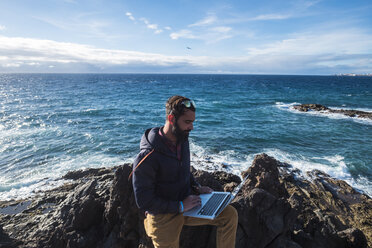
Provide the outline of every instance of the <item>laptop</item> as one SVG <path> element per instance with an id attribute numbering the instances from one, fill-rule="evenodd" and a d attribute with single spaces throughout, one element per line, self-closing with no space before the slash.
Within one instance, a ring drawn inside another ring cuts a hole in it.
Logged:
<path id="1" fill-rule="evenodd" d="M 244 183 L 248 176 L 246 176 L 242 182 L 231 192 L 214 192 L 207 194 L 200 194 L 201 202 L 201 206 L 195 207 L 192 209 L 183 213 L 184 216 L 209 219 L 215 219 L 225 208 L 235 197 Z"/>

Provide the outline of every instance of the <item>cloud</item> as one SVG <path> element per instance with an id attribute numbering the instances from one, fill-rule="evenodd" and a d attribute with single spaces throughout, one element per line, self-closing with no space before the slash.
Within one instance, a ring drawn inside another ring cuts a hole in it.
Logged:
<path id="1" fill-rule="evenodd" d="M 220 33 L 226 33 L 231 31 L 232 29 L 231 27 L 223 26 L 219 26 L 211 28 L 212 31 Z"/>
<path id="2" fill-rule="evenodd" d="M 209 26 L 217 22 L 217 17 L 213 15 L 208 15 L 208 16 L 201 20 L 196 22 L 197 23 L 190 24 L 189 27 L 207 26 Z"/>
<path id="3" fill-rule="evenodd" d="M 109 40 L 117 37 L 111 34 L 112 33 L 107 32 L 108 28 L 112 25 L 108 20 L 102 20 L 92 19 L 86 16 L 92 15 L 90 13 L 86 13 L 70 17 L 71 18 L 65 17 L 64 19 L 60 19 L 45 17 L 38 17 L 34 16 L 33 18 L 37 20 L 41 21 L 58 28 L 69 31 L 77 32 L 81 35 Z"/>
<path id="4" fill-rule="evenodd" d="M 287 55 L 305 55 L 328 54 L 355 54 L 372 53 L 372 48 L 369 43 L 372 39 L 372 35 L 357 29 L 344 29 L 342 30 L 336 30 L 325 33 L 304 33 L 294 34 L 291 38 L 262 45 L 261 46 L 247 49 L 250 55 L 276 54 Z"/>
<path id="5" fill-rule="evenodd" d="M 154 30 L 155 35 L 156 34 L 159 34 L 163 32 L 163 30 L 157 27 L 159 26 L 157 24 L 153 24 L 149 22 L 146 18 L 141 18 L 139 19 L 145 23 L 147 28 L 153 30 Z"/>
<path id="6" fill-rule="evenodd" d="M 299 71 L 307 68 L 308 71 L 321 71 L 321 74 L 328 73 L 342 73 L 349 72 L 366 73 L 372 71 L 372 48 L 369 43 L 372 39 L 372 35 L 361 30 L 357 29 L 345 29 L 339 30 L 334 30 L 330 32 L 314 33 L 304 33 L 294 34 L 291 38 L 260 45 L 260 46 L 248 48 L 248 57 L 260 62 L 265 62 L 266 66 L 284 71 L 290 69 Z M 287 69 L 281 66 L 289 67 Z"/>
<path id="7" fill-rule="evenodd" d="M 299 37 L 290 40 L 266 45 L 253 49 L 249 55 L 220 57 L 198 56 L 170 56 L 154 53 L 146 53 L 133 51 L 102 49 L 87 45 L 28 38 L 0 36 L 0 72 L 123 72 L 206 73 L 251 73 L 274 74 L 332 74 L 348 72 L 366 73 L 372 71 L 372 51 L 353 49 L 344 47 L 348 53 L 332 50 L 332 53 L 320 50 L 314 53 L 309 50 L 305 53 L 300 53 L 299 48 L 306 43 Z M 361 42 L 356 45 L 362 45 L 366 49 L 367 44 Z M 326 39 L 329 37 L 324 35 L 319 38 Z M 295 45 L 292 51 L 289 44 Z M 369 39 L 368 34 L 362 39 Z M 359 38 L 364 37 L 360 33 Z M 315 41 L 310 39 L 309 43 Z"/>
<path id="8" fill-rule="evenodd" d="M 170 34 L 170 38 L 175 40 L 183 38 L 184 39 L 188 39 L 201 40 L 208 44 L 218 42 L 218 41 L 231 38 L 233 36 L 231 32 L 232 28 L 228 26 L 219 25 L 220 22 L 215 14 L 208 14 L 206 17 L 194 23 L 187 26 L 187 29 L 182 29 L 178 31 L 175 31 Z"/>
<path id="9" fill-rule="evenodd" d="M 159 27 L 159 25 L 158 24 L 150 23 L 147 18 L 146 18 L 143 17 L 138 19 L 143 22 L 146 26 L 148 29 L 153 30 L 155 34 L 159 34 L 163 32 L 163 29 Z M 136 19 L 131 12 L 126 12 L 126 16 L 131 20 L 136 23 Z M 171 27 L 167 26 L 163 28 L 166 30 L 171 30 Z"/>
<path id="10" fill-rule="evenodd" d="M 77 4 L 77 1 L 75 0 L 64 0 L 64 2 L 75 4 Z"/>
<path id="11" fill-rule="evenodd" d="M 170 35 L 171 39 L 172 39 L 176 40 L 181 38 L 188 39 L 201 40 L 208 44 L 218 42 L 218 41 L 230 38 L 234 36 L 231 34 L 232 28 L 227 26 L 213 26 L 213 27 L 194 29 L 184 29 L 176 32 L 172 32 Z"/>
<path id="12" fill-rule="evenodd" d="M 179 30 L 181 31 L 171 33 L 170 35 L 171 39 L 178 40 L 176 39 L 182 38 L 193 39 L 197 39 L 197 36 L 193 35 L 191 30 L 187 30 L 185 29 L 183 30 Z"/>
<path id="13" fill-rule="evenodd" d="M 128 12 L 126 12 L 126 16 L 131 20 L 134 21 L 137 20 L 133 17 L 132 13 Z"/>
<path id="14" fill-rule="evenodd" d="M 275 14 L 267 14 L 263 15 L 260 15 L 249 19 L 249 20 L 254 21 L 258 21 L 275 20 L 281 20 L 288 19 L 294 17 L 291 15 Z"/>
<path id="15" fill-rule="evenodd" d="M 158 25 L 156 24 L 150 24 L 150 23 L 147 19 L 143 18 L 141 18 L 141 22 L 142 21 L 146 24 L 147 28 L 151 29 L 156 30 L 158 29 Z"/>
<path id="16" fill-rule="evenodd" d="M 0 25 L 0 31 L 2 31 L 6 29 L 6 27 L 2 25 Z"/>
<path id="17" fill-rule="evenodd" d="M 153 30 L 155 34 L 159 34 L 163 32 L 163 29 L 159 28 L 158 24 L 154 24 L 149 22 L 146 18 L 143 17 L 138 20 L 142 21 L 145 24 L 148 29 Z M 132 13 L 128 12 L 126 12 L 126 16 L 131 20 L 135 22 L 136 22 L 136 18 L 134 17 Z M 170 30 L 170 27 L 167 27 L 164 29 L 169 30 Z"/>
<path id="18" fill-rule="evenodd" d="M 104 67 L 129 65 L 154 66 L 170 66 L 176 63 L 184 63 L 188 61 L 181 57 L 166 56 L 159 54 L 144 53 L 138 52 L 118 50 L 101 49 L 86 45 L 45 40 L 26 38 L 17 38 L 0 36 L 0 54 L 3 54 L 0 58 L 0 67 L 19 67 L 23 65 L 28 65 L 30 66 L 38 64 L 44 66 L 53 66 L 57 67 L 62 64 L 73 66 L 75 64 L 88 64 L 97 68 Z"/>
<path id="19" fill-rule="evenodd" d="M 301 3 L 303 7 L 304 8 L 306 9 L 311 7 L 317 4 L 323 0 L 315 0 L 313 1 L 305 1 Z"/>

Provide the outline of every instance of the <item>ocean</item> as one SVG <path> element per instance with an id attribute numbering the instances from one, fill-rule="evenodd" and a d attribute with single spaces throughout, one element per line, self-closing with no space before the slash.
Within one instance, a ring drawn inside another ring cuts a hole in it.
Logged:
<path id="1" fill-rule="evenodd" d="M 344 180 L 360 191 L 372 196 L 372 120 L 348 117 L 338 114 L 324 114 L 316 112 L 297 112 L 292 105 L 307 103 L 317 103 L 332 108 L 353 109 L 372 112 L 372 77 L 301 76 L 251 75 L 191 75 L 169 74 L 0 74 L 0 200 L 23 198 L 65 183 L 60 177 L 69 171 L 86 168 L 111 167 L 132 161 L 139 151 L 139 141 L 146 128 L 163 125 L 165 120 L 165 102 L 172 95 L 183 95 L 195 100 L 197 107 L 194 129 L 190 135 L 192 166 L 208 170 L 225 170 L 238 175 L 250 166 L 255 155 L 265 153 L 302 171 L 305 178 L 308 170 L 319 169 L 334 177 Z"/>

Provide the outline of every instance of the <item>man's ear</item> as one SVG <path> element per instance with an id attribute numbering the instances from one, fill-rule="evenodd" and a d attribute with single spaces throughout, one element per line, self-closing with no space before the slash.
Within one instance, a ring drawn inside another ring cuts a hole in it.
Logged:
<path id="1" fill-rule="evenodd" d="M 169 114 L 171 115 L 168 115 L 168 120 L 170 124 L 174 125 L 175 118 L 173 114 Z"/>

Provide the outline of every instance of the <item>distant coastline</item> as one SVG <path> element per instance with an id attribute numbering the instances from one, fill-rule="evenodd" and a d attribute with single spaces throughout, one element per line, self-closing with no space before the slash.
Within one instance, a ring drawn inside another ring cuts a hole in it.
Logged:
<path id="1" fill-rule="evenodd" d="M 342 73 L 340 74 L 336 74 L 336 76 L 363 76 L 372 77 L 372 73 L 361 74 L 351 73 Z"/>

